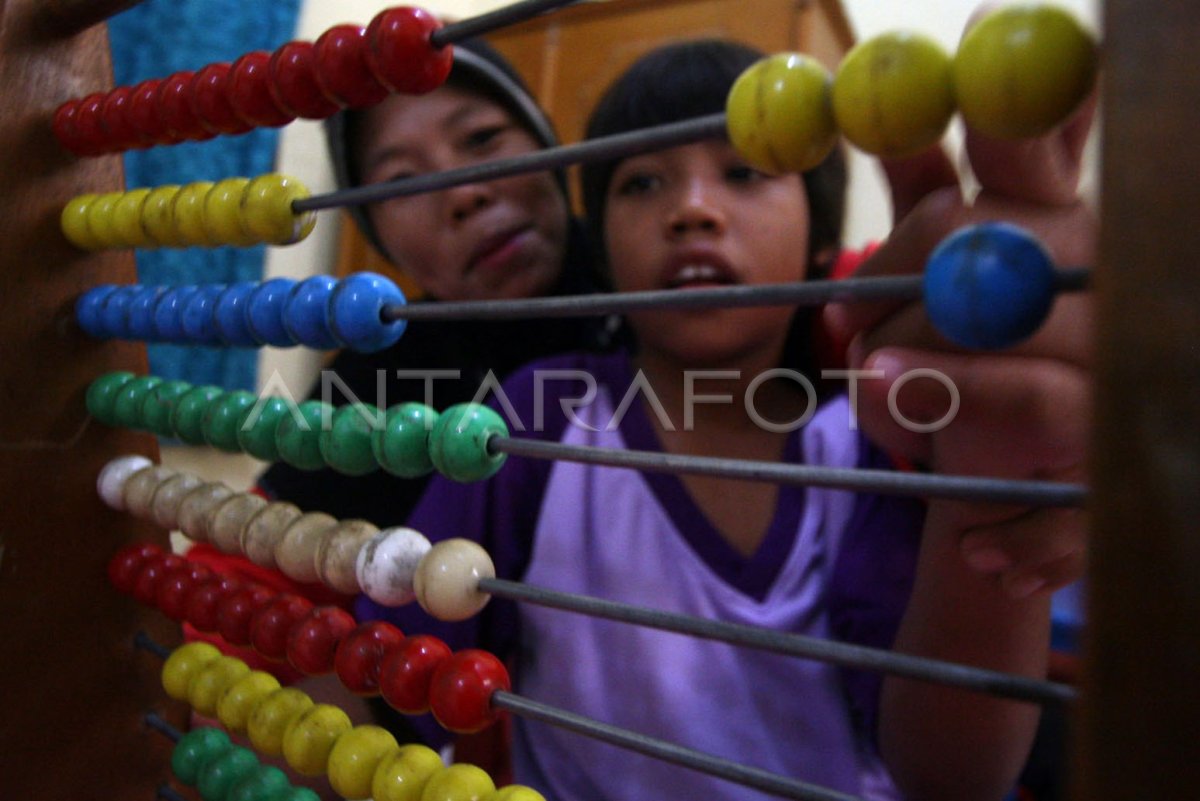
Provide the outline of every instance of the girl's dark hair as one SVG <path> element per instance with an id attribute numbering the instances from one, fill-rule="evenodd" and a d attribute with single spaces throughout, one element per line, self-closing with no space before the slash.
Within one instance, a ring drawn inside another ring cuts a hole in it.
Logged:
<path id="1" fill-rule="evenodd" d="M 725 99 L 734 82 L 746 69 L 764 57 L 764 53 L 745 45 L 725 40 L 703 39 L 668 45 L 643 56 L 608 88 L 589 119 L 585 137 L 592 139 L 725 111 Z M 810 210 L 808 278 L 826 278 L 841 239 L 846 191 L 846 168 L 841 148 L 836 148 L 820 165 L 802 174 Z M 600 284 L 611 288 L 603 237 L 605 201 L 610 180 L 620 160 L 581 165 L 581 190 L 590 235 Z M 792 328 L 784 364 L 814 374 L 816 363 L 812 353 L 813 313 L 802 308 Z"/>

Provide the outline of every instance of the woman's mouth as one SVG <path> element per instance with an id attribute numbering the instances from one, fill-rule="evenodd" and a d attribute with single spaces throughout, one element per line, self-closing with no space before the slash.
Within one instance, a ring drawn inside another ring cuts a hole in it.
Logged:
<path id="1" fill-rule="evenodd" d="M 510 229 L 485 239 L 474 251 L 468 264 L 468 272 L 482 271 L 491 272 L 509 268 L 524 250 L 533 234 L 530 226 L 522 226 L 515 229 Z"/>

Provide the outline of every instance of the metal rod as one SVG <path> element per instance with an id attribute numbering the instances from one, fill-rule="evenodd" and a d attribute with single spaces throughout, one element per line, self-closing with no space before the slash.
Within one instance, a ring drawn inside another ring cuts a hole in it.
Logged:
<path id="1" fill-rule="evenodd" d="M 478 590 L 498 597 L 691 636 L 784 655 L 810 659 L 845 667 L 868 670 L 970 690 L 1001 698 L 1038 703 L 1059 703 L 1076 700 L 1077 690 L 1062 684 L 878 649 L 785 632 L 661 611 L 603 599 L 557 591 L 503 579 L 487 578 L 479 581 Z"/>
<path id="2" fill-rule="evenodd" d="M 561 317 L 594 316 L 646 310 L 750 307 L 780 305 L 814 306 L 823 304 L 891 300 L 917 300 L 923 296 L 923 278 L 919 274 L 824 280 L 777 284 L 708 287 L 686 290 L 656 290 L 621 293 L 602 293 L 562 297 L 404 304 L 387 304 L 381 310 L 381 319 L 388 323 L 400 320 L 521 319 L 539 317 Z M 1076 267 L 1056 270 L 1056 285 L 1059 292 L 1080 291 L 1089 286 L 1091 270 L 1087 268 Z"/>
<path id="3" fill-rule="evenodd" d="M 1087 488 L 1077 484 L 1042 481 L 1016 480 L 881 470 L 838 468 L 736 459 L 570 445 L 494 435 L 488 442 L 488 451 L 528 457 L 632 468 L 653 472 L 667 472 L 714 476 L 801 486 L 816 486 L 898 496 L 912 496 L 1042 507 L 1080 507 L 1087 501 Z"/>
<path id="4" fill-rule="evenodd" d="M 150 712 L 145 715 L 143 719 L 147 726 L 163 734 L 177 744 L 183 735 L 180 731 L 156 713 Z"/>
<path id="5" fill-rule="evenodd" d="M 155 641 L 147 634 L 143 631 L 138 631 L 134 637 L 134 646 L 152 653 L 162 659 L 167 659 L 171 653 L 170 649 L 166 648 Z"/>
<path id="6" fill-rule="evenodd" d="M 862 801 L 856 797 L 711 755 L 546 705 L 503 690 L 495 690 L 490 698 L 492 706 L 520 716 L 553 725 L 673 764 L 688 768 L 782 797 L 810 801 Z"/>
<path id="7" fill-rule="evenodd" d="M 413 195 L 470 183 L 494 180 L 514 175 L 566 167 L 571 164 L 607 160 L 718 137 L 725 134 L 725 114 L 715 114 L 689 120 L 542 150 L 506 159 L 499 159 L 456 169 L 345 189 L 294 201 L 291 206 L 295 213 L 377 202 L 393 198 Z"/>
<path id="8" fill-rule="evenodd" d="M 576 0 L 524 0 L 501 8 L 446 25 L 430 34 L 430 42 L 436 47 L 442 47 L 470 37 L 482 35 L 495 30 L 524 21 L 551 10 L 573 4 Z"/>

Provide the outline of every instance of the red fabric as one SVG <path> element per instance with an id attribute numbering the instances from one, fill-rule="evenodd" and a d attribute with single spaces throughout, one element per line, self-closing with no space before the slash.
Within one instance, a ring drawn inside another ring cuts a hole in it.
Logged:
<path id="1" fill-rule="evenodd" d="M 814 324 L 814 350 L 820 365 L 825 369 L 841 369 L 847 367 L 845 352 L 850 342 L 840 342 L 825 328 L 821 316 L 817 314 Z M 859 267 L 878 247 L 878 243 L 870 243 L 860 250 L 846 249 L 840 251 L 831 268 L 829 278 L 833 280 L 841 280 L 853 275 Z"/>

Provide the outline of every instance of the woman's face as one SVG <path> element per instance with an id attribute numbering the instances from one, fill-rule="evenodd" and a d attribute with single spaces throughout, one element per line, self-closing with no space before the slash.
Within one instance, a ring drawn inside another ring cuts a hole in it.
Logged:
<path id="1" fill-rule="evenodd" d="M 551 173 L 541 172 L 482 183 L 472 183 L 435 192 L 389 200 L 371 206 L 368 211 L 379 238 L 396 265 L 408 273 L 427 293 L 441 300 L 508 299 L 542 295 L 552 287 L 561 273 L 567 240 L 568 216 L 565 198 Z M 485 97 L 446 85 L 430 94 L 419 96 L 393 95 L 367 113 L 357 137 L 363 183 L 376 183 L 523 154 L 539 149 L 539 143 L 506 109 Z"/>
<path id="2" fill-rule="evenodd" d="M 605 200 L 604 235 L 611 275 L 618 291 L 681 289 L 707 286 L 796 282 L 806 278 L 809 238 L 809 209 L 802 179 L 797 175 L 770 177 L 751 168 L 728 143 L 711 141 L 628 158 L 614 169 Z M 629 315 L 642 352 L 653 352 L 688 366 L 744 362 L 757 354 L 768 361 L 779 359 L 794 309 L 786 306 L 641 313 Z"/>

